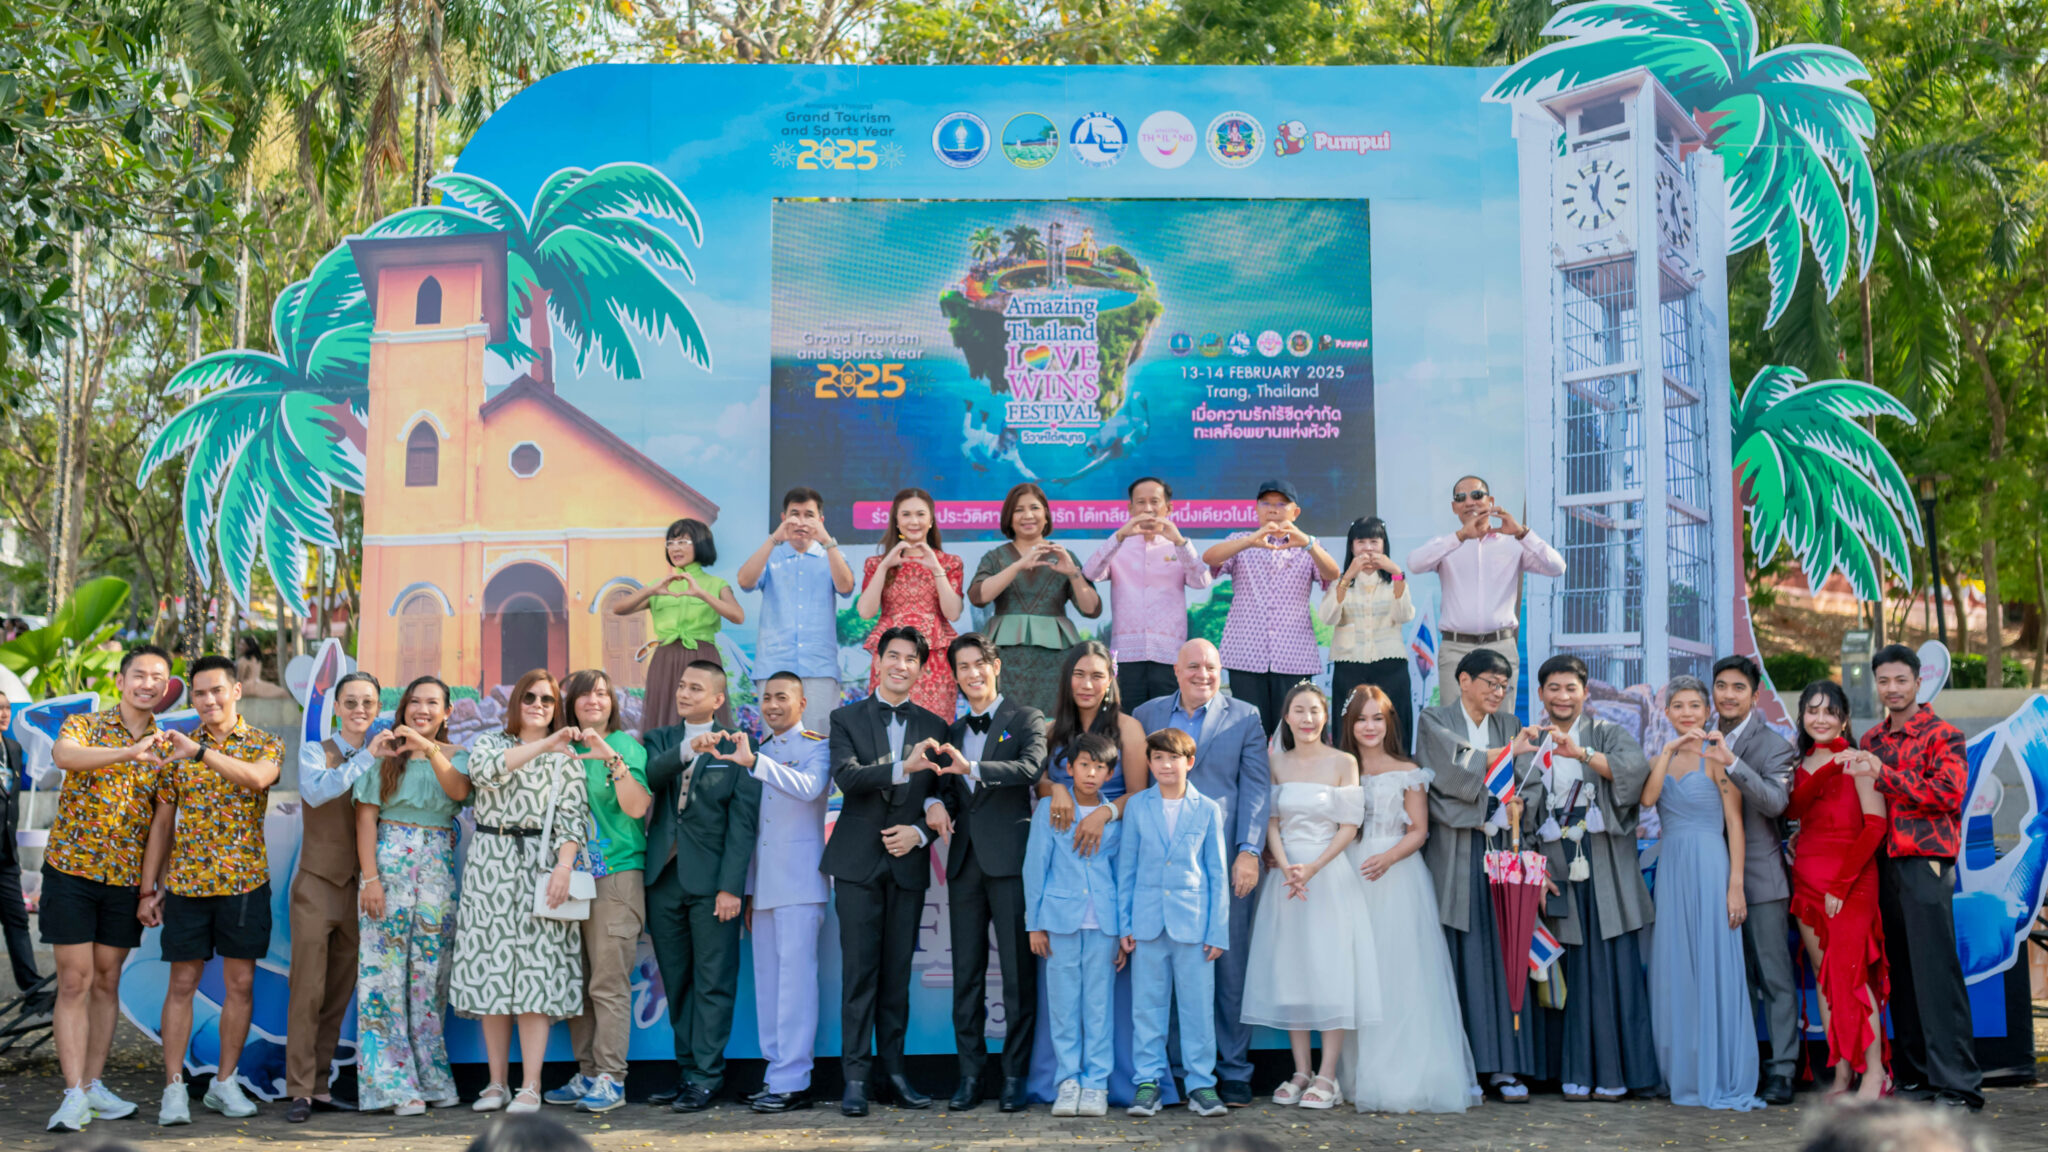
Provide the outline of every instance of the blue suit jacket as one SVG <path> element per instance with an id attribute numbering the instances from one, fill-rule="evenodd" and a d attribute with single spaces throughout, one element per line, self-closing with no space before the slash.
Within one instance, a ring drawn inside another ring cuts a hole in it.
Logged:
<path id="1" fill-rule="evenodd" d="M 1223 813 L 1217 803 L 1189 784 L 1176 829 L 1169 842 L 1163 801 L 1156 786 L 1145 789 L 1127 803 L 1121 822 L 1126 826 L 1119 852 L 1117 886 L 1120 904 L 1120 934 L 1149 942 L 1163 935 L 1177 942 L 1203 944 L 1226 950 L 1230 943 L 1230 881 Z"/>
<path id="2" fill-rule="evenodd" d="M 1050 823 L 1050 805 L 1041 803 L 1033 816 L 1024 863 L 1025 919 L 1027 930 L 1069 935 L 1081 931 L 1085 912 L 1092 896 L 1099 930 L 1111 936 L 1119 935 L 1121 913 L 1116 873 L 1123 821 L 1113 821 L 1105 827 L 1097 853 L 1084 857 L 1076 853 L 1072 844 L 1074 829 L 1060 834 Z"/>
<path id="3" fill-rule="evenodd" d="M 1266 735 L 1257 707 L 1233 697 L 1221 696 L 1222 713 L 1208 723 L 1206 733 L 1193 733 L 1198 751 L 1189 775 L 1189 784 L 1222 807 L 1228 857 L 1234 859 L 1239 846 L 1249 844 L 1255 853 L 1262 850 L 1267 829 L 1271 787 Z M 1140 704 L 1132 713 L 1148 735 L 1165 728 L 1179 697 L 1178 692 Z"/>

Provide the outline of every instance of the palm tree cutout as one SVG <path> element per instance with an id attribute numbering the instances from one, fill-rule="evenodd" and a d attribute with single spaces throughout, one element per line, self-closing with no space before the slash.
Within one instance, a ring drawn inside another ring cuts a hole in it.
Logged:
<path id="1" fill-rule="evenodd" d="M 1830 299 L 1842 287 L 1853 243 L 1859 279 L 1868 273 L 1875 249 L 1879 206 L 1866 148 L 1876 124 L 1867 98 L 1848 86 L 1871 78 L 1856 56 L 1829 45 L 1792 44 L 1757 54 L 1757 21 L 1745 0 L 1612 0 L 1568 6 L 1553 17 L 1542 34 L 1569 38 L 1531 55 L 1499 79 L 1485 99 L 1504 102 L 1559 90 L 1645 66 L 1708 134 L 1708 144 L 1724 161 L 1730 211 L 1729 253 L 1742 251 L 1761 241 L 1769 256 L 1771 299 L 1766 328 L 1775 324 L 1791 301 L 1802 258 L 1802 230 L 1815 255 Z"/>
<path id="2" fill-rule="evenodd" d="M 1001 250 L 1002 244 L 995 227 L 984 225 L 975 229 L 970 235 L 970 258 L 978 262 L 994 256 Z"/>
<path id="3" fill-rule="evenodd" d="M 1017 225 L 1005 230 L 1003 235 L 1009 246 L 1009 254 L 1021 260 L 1045 257 L 1047 251 L 1038 229 L 1030 225 Z"/>
<path id="4" fill-rule="evenodd" d="M 304 614 L 305 546 L 338 547 L 331 512 L 335 490 L 362 493 L 371 314 L 350 249 L 344 241 L 325 255 L 309 277 L 282 291 L 272 309 L 276 354 L 238 348 L 206 356 L 178 371 L 165 388 L 199 396 L 157 433 L 138 471 L 138 488 L 168 460 L 192 450 L 183 496 L 186 543 L 199 573 L 209 574 L 207 537 L 211 528 L 229 591 L 245 605 L 259 551 L 287 607 Z M 529 216 L 490 182 L 462 174 L 440 176 L 433 184 L 475 211 L 443 206 L 407 209 L 379 222 L 369 236 L 421 236 L 504 232 L 507 237 L 508 313 L 529 319 L 529 345 L 514 336 L 490 349 L 511 365 L 529 364 L 537 382 L 552 383 L 551 317 L 576 349 L 579 371 L 593 350 L 604 368 L 623 381 L 643 378 L 644 370 L 635 332 L 662 343 L 672 330 L 689 360 L 709 371 L 712 356 L 693 310 L 655 265 L 695 275 L 677 240 L 642 217 L 673 220 L 701 246 L 702 224 L 689 200 L 665 175 L 644 164 L 618 162 L 591 171 L 565 168 L 542 182 Z"/>
<path id="5" fill-rule="evenodd" d="M 1766 563 L 1782 548 L 1789 548 L 1816 592 L 1830 575 L 1840 571 L 1861 601 L 1882 599 L 1880 563 L 1901 579 L 1910 581 L 1911 563 L 1908 540 L 1918 544 L 1923 538 L 1913 495 L 1897 463 L 1859 419 L 1886 415 L 1913 425 L 1913 412 L 1895 398 L 1868 383 L 1842 379 L 1809 382 L 1800 369 L 1767 365 L 1732 405 L 1731 432 L 1738 501 L 1749 513 L 1751 544 L 1759 563 Z"/>

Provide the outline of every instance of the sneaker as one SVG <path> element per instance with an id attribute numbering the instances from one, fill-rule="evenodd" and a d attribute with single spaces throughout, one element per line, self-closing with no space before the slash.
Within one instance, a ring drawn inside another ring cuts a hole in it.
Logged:
<path id="1" fill-rule="evenodd" d="M 1108 1098 L 1106 1089 L 1082 1089 L 1079 1104 L 1075 1115 L 1083 1117 L 1099 1117 L 1106 1116 L 1108 1109 Z"/>
<path id="2" fill-rule="evenodd" d="M 203 1099 L 204 1106 L 231 1118 L 244 1118 L 255 1115 L 258 1110 L 257 1105 L 246 1096 L 238 1081 L 232 1078 L 223 1079 L 216 1076 Z"/>
<path id="3" fill-rule="evenodd" d="M 86 1091 L 73 1087 L 65 1091 L 60 1107 L 51 1117 L 47 1127 L 48 1132 L 82 1132 L 94 1117 Z"/>
<path id="4" fill-rule="evenodd" d="M 507 1114 L 527 1114 L 539 1112 L 542 1107 L 540 1093 L 536 1088 L 522 1087 L 514 1097 L 512 1101 L 506 1108 Z"/>
<path id="5" fill-rule="evenodd" d="M 1194 1089 L 1188 1095 L 1187 1106 L 1195 1115 L 1203 1117 L 1213 1117 L 1225 1115 L 1228 1110 L 1217 1091 L 1212 1087 Z"/>
<path id="6" fill-rule="evenodd" d="M 606 1072 L 592 1081 L 590 1091 L 576 1104 L 576 1110 L 589 1113 L 602 1113 L 621 1107 L 626 1103 L 622 1086 Z"/>
<path id="7" fill-rule="evenodd" d="M 189 1107 L 189 1091 L 182 1078 L 169 1084 L 164 1088 L 160 1105 L 159 1122 L 160 1126 L 186 1125 L 191 1122 Z"/>
<path id="8" fill-rule="evenodd" d="M 1073 1117 L 1078 1115 L 1081 1090 L 1077 1080 L 1068 1079 L 1061 1082 L 1058 1086 L 1056 1098 L 1052 1106 L 1051 1115 L 1055 1117 Z"/>
<path id="9" fill-rule="evenodd" d="M 106 1088 L 100 1080 L 94 1080 L 85 1089 L 86 1098 L 95 1119 L 118 1119 L 125 1118 L 136 1112 L 138 1106 L 119 1097 Z"/>
<path id="10" fill-rule="evenodd" d="M 1152 1117 L 1160 1111 L 1162 1097 L 1161 1090 L 1156 1082 L 1146 1082 L 1137 1086 L 1132 1104 L 1126 1109 L 1127 1115 L 1138 1117 Z"/>
<path id="11" fill-rule="evenodd" d="M 552 1105 L 572 1106 L 578 1104 L 590 1094 L 596 1083 L 593 1079 L 578 1073 L 560 1087 L 546 1093 L 543 1098 L 546 1103 Z"/>

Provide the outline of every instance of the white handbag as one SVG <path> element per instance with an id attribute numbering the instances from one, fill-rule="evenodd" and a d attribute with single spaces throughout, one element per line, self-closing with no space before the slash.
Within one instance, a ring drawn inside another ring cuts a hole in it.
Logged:
<path id="1" fill-rule="evenodd" d="M 591 903 L 595 896 L 595 878 L 589 871 L 579 868 L 571 870 L 568 897 L 559 905 L 549 905 L 547 891 L 551 878 L 551 869 L 545 867 L 536 880 L 533 903 L 533 913 L 536 917 L 565 921 L 583 921 L 589 919 Z M 544 864 L 552 838 L 552 828 L 562 783 L 558 774 L 550 796 L 548 810 L 540 840 L 540 849 Z"/>

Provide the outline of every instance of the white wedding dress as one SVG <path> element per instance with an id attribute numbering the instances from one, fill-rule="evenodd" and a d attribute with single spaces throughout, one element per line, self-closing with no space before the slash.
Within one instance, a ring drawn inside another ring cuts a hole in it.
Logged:
<path id="1" fill-rule="evenodd" d="M 1341 853 L 1308 882 L 1306 899 L 1289 899 L 1283 872 L 1266 870 L 1253 920 L 1241 1010 L 1242 1022 L 1285 1030 L 1350 1030 L 1379 1019 L 1382 1009 L 1372 932 L 1365 915 L 1362 879 Z M 1271 810 L 1279 816 L 1281 839 L 1290 863 L 1313 863 L 1328 847 L 1340 825 L 1360 822 L 1362 789 L 1299 781 L 1272 786 Z"/>
<path id="2" fill-rule="evenodd" d="M 1361 880 L 1364 904 L 1371 929 L 1384 1009 L 1379 1021 L 1362 1026 L 1348 1040 L 1339 1071 L 1345 1093 L 1360 1112 L 1463 1112 L 1477 1100 L 1470 1092 L 1476 1080 L 1430 874 L 1418 851 L 1398 860 L 1378 881 Z M 1427 789 L 1433 774 L 1419 768 L 1363 776 L 1365 810 L 1359 838 L 1347 852 L 1354 875 L 1366 860 L 1392 847 L 1407 834 L 1409 824 L 1404 803 L 1407 791 Z"/>

